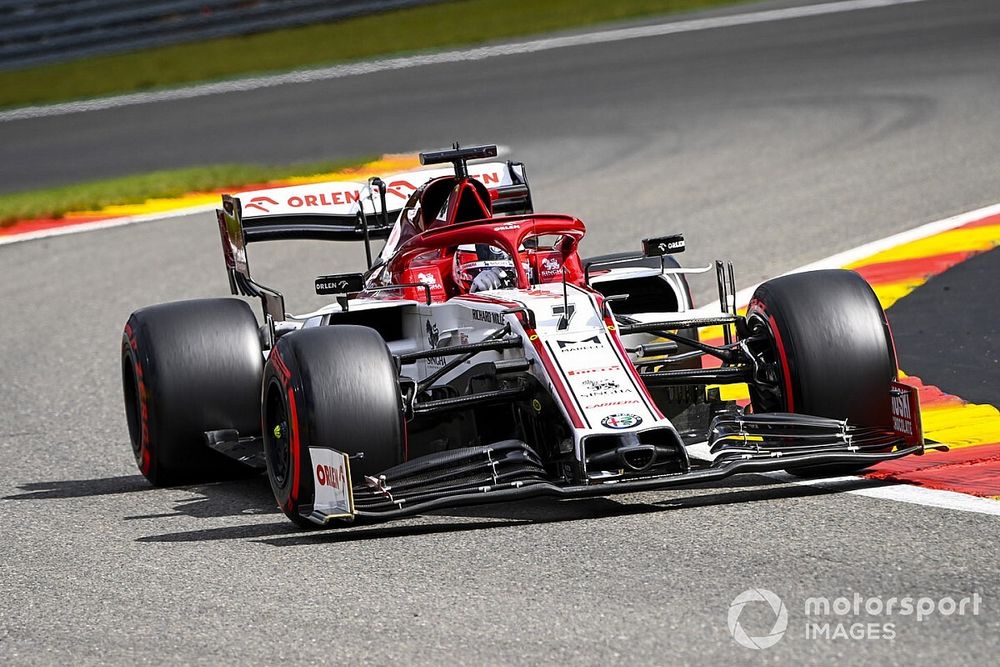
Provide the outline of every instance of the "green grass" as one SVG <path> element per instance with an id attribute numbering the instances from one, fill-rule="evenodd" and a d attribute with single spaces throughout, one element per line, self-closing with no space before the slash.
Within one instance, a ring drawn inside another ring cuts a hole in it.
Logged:
<path id="1" fill-rule="evenodd" d="M 359 158 L 354 160 L 271 167 L 265 166 L 227 164 L 160 171 L 80 184 L 0 195 L 0 227 L 10 225 L 19 220 L 42 218 L 58 218 L 69 212 L 93 210 L 112 205 L 139 204 L 151 198 L 180 196 L 192 192 L 199 192 L 230 188 L 299 176 L 308 176 L 357 166 L 376 158 Z"/>
<path id="2" fill-rule="evenodd" d="M 171 86 L 362 59 L 388 54 L 451 47 L 613 21 L 728 4 L 747 0 L 461 0 L 324 24 L 152 49 L 133 53 L 97 57 L 0 73 L 0 108 L 71 100 Z"/>

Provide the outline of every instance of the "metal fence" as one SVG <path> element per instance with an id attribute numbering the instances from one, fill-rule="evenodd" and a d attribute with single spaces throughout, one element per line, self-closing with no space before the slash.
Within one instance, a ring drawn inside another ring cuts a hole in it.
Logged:
<path id="1" fill-rule="evenodd" d="M 0 70 L 51 62 L 65 61 L 88 55 L 113 53 L 217 37 L 239 35 L 334 20 L 398 8 L 436 3 L 443 0 L 0 0 Z"/>

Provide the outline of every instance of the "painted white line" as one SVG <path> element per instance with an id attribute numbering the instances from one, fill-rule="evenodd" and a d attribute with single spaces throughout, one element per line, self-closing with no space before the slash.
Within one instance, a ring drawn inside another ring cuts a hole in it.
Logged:
<path id="1" fill-rule="evenodd" d="M 781 275 L 788 275 L 807 271 L 838 268 L 900 245 L 921 239 L 996 215 L 1000 215 L 1000 203 L 936 221 L 859 246 L 791 270 Z M 741 308 L 747 304 L 760 283 L 757 283 L 736 292 L 736 305 Z M 697 309 L 693 312 L 717 313 L 720 307 L 716 302 Z"/>
<path id="2" fill-rule="evenodd" d="M 952 491 L 933 489 L 907 484 L 890 484 L 883 486 L 873 486 L 866 488 L 850 488 L 860 483 L 868 482 L 876 485 L 879 481 L 855 476 L 848 476 L 811 480 L 803 480 L 786 473 L 767 473 L 765 476 L 781 482 L 827 489 L 872 498 L 888 500 L 958 511 L 1000 516 L 1000 503 L 992 499 L 979 497 Z"/>
<path id="3" fill-rule="evenodd" d="M 212 211 L 216 209 L 216 205 L 213 204 L 164 212 L 108 219 L 78 224 L 68 224 L 40 230 L 5 236 L 0 236 L 0 246 L 21 242 L 74 234 L 140 223 L 184 216 Z"/>
<path id="4" fill-rule="evenodd" d="M 843 0 L 827 3 L 671 22 L 532 40 L 430 54 L 391 58 L 265 76 L 231 80 L 152 92 L 123 95 L 76 102 L 24 107 L 0 112 L 0 122 L 62 115 L 213 95 L 257 90 L 282 85 L 320 81 L 438 64 L 471 61 L 564 48 L 763 23 L 923 2 L 929 0 Z"/>

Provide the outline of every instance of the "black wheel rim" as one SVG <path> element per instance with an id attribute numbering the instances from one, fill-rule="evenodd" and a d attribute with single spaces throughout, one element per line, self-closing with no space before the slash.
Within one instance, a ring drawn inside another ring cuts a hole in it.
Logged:
<path id="1" fill-rule="evenodd" d="M 786 411 L 786 403 L 781 378 L 781 369 L 775 345 L 774 336 L 768 323 L 756 314 L 747 314 L 747 324 L 753 338 L 766 338 L 767 343 L 759 343 L 749 346 L 751 352 L 758 359 L 759 373 L 759 381 L 748 385 L 752 405 L 756 413 Z"/>
<path id="2" fill-rule="evenodd" d="M 286 406 L 280 391 L 275 387 L 269 392 L 268 405 L 265 414 L 264 432 L 268 470 L 277 487 L 284 488 L 290 477 L 291 455 L 291 431 L 288 423 Z"/>

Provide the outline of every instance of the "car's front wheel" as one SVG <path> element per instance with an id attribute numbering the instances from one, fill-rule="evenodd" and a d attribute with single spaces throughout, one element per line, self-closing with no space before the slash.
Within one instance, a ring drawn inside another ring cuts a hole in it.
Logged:
<path id="1" fill-rule="evenodd" d="M 334 325 L 300 330 L 281 337 L 270 354 L 264 371 L 262 395 L 264 448 L 269 480 L 277 502 L 286 515 L 300 527 L 314 526 L 307 518 L 316 496 L 309 448 L 331 448 L 349 456 L 352 478 L 357 481 L 368 475 L 375 475 L 405 460 L 405 423 L 397 371 L 385 342 L 374 329 L 350 325 Z"/>
<path id="2" fill-rule="evenodd" d="M 891 428 L 890 399 L 891 384 L 897 377 L 897 367 L 887 318 L 871 286 L 859 274 L 846 270 L 824 270 L 789 275 L 767 281 L 756 290 L 748 306 L 747 323 L 752 333 L 762 334 L 766 341 L 762 354 L 773 376 L 771 386 L 750 386 L 753 412 L 789 412 L 813 415 L 848 421 L 855 426 Z M 849 474 L 865 466 L 836 465 L 801 468 L 788 471 L 801 475 Z"/>

